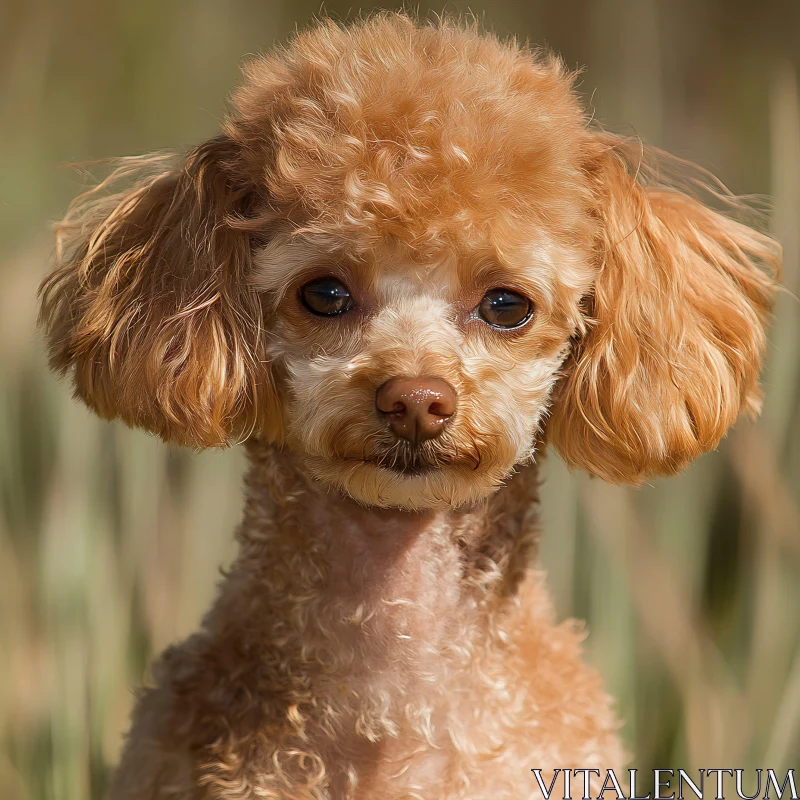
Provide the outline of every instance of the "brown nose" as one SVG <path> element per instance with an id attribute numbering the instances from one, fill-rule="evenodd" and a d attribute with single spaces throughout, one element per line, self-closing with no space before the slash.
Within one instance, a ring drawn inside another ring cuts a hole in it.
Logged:
<path id="1" fill-rule="evenodd" d="M 445 380 L 434 377 L 395 377 L 385 382 L 376 392 L 376 408 L 388 420 L 390 429 L 398 437 L 409 440 L 416 444 L 439 435 L 455 412 L 456 408 L 456 392 Z"/>

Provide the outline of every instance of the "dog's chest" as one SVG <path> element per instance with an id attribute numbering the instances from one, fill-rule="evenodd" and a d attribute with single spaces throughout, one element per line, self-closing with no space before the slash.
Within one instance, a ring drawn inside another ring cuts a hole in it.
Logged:
<path id="1" fill-rule="evenodd" d="M 475 700 L 454 691 L 454 701 L 431 715 L 426 740 L 421 737 L 419 729 L 402 731 L 398 737 L 383 740 L 378 749 L 379 757 L 360 774 L 356 790 L 351 794 L 331 794 L 331 800 L 411 800 L 523 800 L 536 794 L 526 762 L 532 753 L 520 751 L 527 743 L 518 742 L 491 712 L 491 696 L 478 700 L 482 708 L 476 713 Z"/>

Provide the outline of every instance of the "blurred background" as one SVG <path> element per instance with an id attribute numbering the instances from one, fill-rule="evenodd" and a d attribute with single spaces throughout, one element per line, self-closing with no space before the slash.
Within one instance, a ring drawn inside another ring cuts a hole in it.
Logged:
<path id="1" fill-rule="evenodd" d="M 215 133 L 243 57 L 271 47 L 321 12 L 345 19 L 372 7 L 310 0 L 0 0 L 0 797 L 4 800 L 102 798 L 134 697 L 131 689 L 146 680 L 148 661 L 164 646 L 194 629 L 213 594 L 219 567 L 229 562 L 241 503 L 241 452 L 196 453 L 168 448 L 144 434 L 99 421 L 71 400 L 68 387 L 47 373 L 35 320 L 35 294 L 53 245 L 52 225 L 90 176 L 62 164 L 191 145 Z M 625 722 L 624 737 L 636 768 L 800 767 L 800 304 L 787 293 L 779 299 L 765 378 L 766 404 L 759 422 L 741 421 L 722 446 L 678 478 L 629 491 L 569 473 L 553 454 L 547 461 L 542 554 L 560 618 L 574 615 L 589 621 L 588 657 L 603 672 Z M 570 66 L 585 65 L 580 87 L 596 118 L 619 132 L 633 134 L 711 169 L 737 194 L 771 195 L 771 228 L 785 247 L 785 287 L 800 294 L 800 2 L 787 0 L 495 0 L 419 7 L 420 13 L 470 10 L 500 35 L 515 35 L 558 50 Z"/>

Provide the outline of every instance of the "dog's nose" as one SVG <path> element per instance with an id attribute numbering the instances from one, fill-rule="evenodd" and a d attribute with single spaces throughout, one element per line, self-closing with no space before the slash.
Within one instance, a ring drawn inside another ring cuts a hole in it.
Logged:
<path id="1" fill-rule="evenodd" d="M 434 438 L 442 432 L 456 410 L 456 392 L 449 383 L 437 377 L 394 377 L 379 387 L 376 393 L 376 406 L 380 414 L 387 419 L 391 430 L 396 436 L 417 443 Z"/>

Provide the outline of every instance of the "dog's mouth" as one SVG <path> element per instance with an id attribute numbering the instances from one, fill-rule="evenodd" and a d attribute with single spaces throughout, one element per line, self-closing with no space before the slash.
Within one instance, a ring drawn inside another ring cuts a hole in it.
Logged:
<path id="1" fill-rule="evenodd" d="M 426 442 L 420 445 L 414 445 L 405 441 L 397 441 L 364 461 L 373 465 L 404 476 L 413 477 L 437 472 L 457 464 L 468 464 L 473 469 L 477 469 L 481 460 L 478 451 L 465 457 L 446 452 L 434 442 Z"/>

